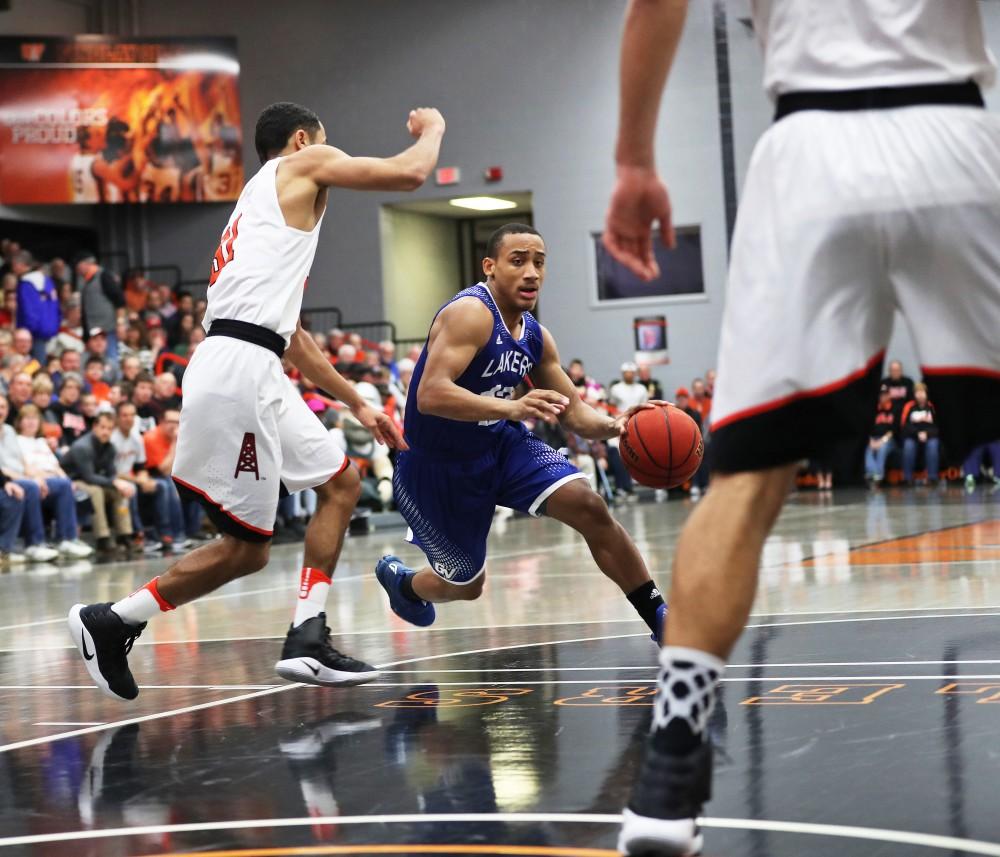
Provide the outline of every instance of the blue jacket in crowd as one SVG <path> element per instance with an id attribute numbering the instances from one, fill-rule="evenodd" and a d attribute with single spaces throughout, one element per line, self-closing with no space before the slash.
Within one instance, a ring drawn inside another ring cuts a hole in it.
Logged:
<path id="1" fill-rule="evenodd" d="M 61 314 L 57 288 L 54 281 L 38 269 L 24 275 L 19 282 L 17 292 L 17 327 L 29 330 L 35 339 L 46 340 L 56 335 L 60 329 Z"/>

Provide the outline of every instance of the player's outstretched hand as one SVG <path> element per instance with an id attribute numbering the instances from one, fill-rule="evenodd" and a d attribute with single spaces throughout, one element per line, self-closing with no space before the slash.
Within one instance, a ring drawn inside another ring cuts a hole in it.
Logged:
<path id="1" fill-rule="evenodd" d="M 438 128 L 443 132 L 445 127 L 445 121 L 440 111 L 434 108 L 417 108 L 410 111 L 407 123 L 407 129 L 413 137 L 418 138 L 429 131 Z"/>
<path id="2" fill-rule="evenodd" d="M 394 421 L 388 415 L 365 404 L 358 408 L 351 410 L 354 416 L 373 436 L 378 443 L 398 450 L 408 450 L 409 448 Z"/>
<path id="3" fill-rule="evenodd" d="M 628 421 L 632 416 L 642 410 L 665 406 L 671 404 L 662 400 L 650 400 L 645 403 L 633 406 L 626 411 L 616 417 L 615 423 L 619 436 L 625 435 L 625 428 Z"/>
<path id="4" fill-rule="evenodd" d="M 672 220 L 670 199 L 666 187 L 652 168 L 642 167 L 618 166 L 617 179 L 607 214 L 603 240 L 604 246 L 613 257 L 642 279 L 648 281 L 655 279 L 660 272 L 652 250 L 652 232 L 654 221 L 658 221 L 661 239 L 665 246 L 674 248 L 676 241 Z"/>
<path id="5" fill-rule="evenodd" d="M 540 389 L 533 389 L 521 398 L 511 402 L 512 408 L 511 420 L 522 421 L 529 419 L 539 419 L 549 423 L 555 423 L 569 404 L 569 398 L 555 391 Z"/>

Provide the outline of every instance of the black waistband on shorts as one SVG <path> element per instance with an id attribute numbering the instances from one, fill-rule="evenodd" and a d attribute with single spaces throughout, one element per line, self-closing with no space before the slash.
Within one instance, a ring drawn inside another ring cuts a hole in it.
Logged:
<path id="1" fill-rule="evenodd" d="M 880 110 L 923 105 L 940 105 L 984 107 L 984 102 L 979 86 L 971 81 L 961 83 L 935 84 L 831 91 L 802 91 L 790 92 L 777 96 L 775 122 L 795 112 L 811 110 L 834 111 Z"/>
<path id="2" fill-rule="evenodd" d="M 237 320 L 225 319 L 217 319 L 212 321 L 207 336 L 225 336 L 254 344 L 267 349 L 280 358 L 284 355 L 285 348 L 285 340 L 277 333 L 262 326 Z"/>

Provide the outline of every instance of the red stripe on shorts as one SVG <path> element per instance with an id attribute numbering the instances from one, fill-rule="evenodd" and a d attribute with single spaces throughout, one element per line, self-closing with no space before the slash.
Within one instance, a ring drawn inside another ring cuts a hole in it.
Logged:
<path id="1" fill-rule="evenodd" d="M 885 348 L 867 361 L 864 366 L 844 377 L 817 388 L 797 392 L 763 404 L 737 412 L 711 423 L 711 430 L 715 431 L 729 424 L 786 406 L 802 399 L 813 398 L 830 394 L 844 388 L 863 377 L 875 366 L 883 361 L 885 354 Z"/>
<path id="2" fill-rule="evenodd" d="M 174 475 L 173 480 L 193 492 L 204 498 L 228 517 L 243 527 L 264 536 L 273 536 L 273 531 L 269 530 L 265 530 L 254 526 L 242 520 L 225 509 L 205 492 L 198 488 L 188 483 Z"/>
<path id="3" fill-rule="evenodd" d="M 924 375 L 939 376 L 973 376 L 990 378 L 1000 380 L 1000 371 L 989 369 L 984 367 L 966 366 L 930 367 L 922 365 L 921 369 Z"/>

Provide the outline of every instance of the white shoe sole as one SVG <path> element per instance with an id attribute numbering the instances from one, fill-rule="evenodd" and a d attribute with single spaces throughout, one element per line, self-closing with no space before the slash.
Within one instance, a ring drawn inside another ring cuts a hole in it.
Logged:
<path id="1" fill-rule="evenodd" d="M 111 690 L 98 665 L 93 638 L 83 623 L 79 613 L 85 604 L 76 604 L 70 610 L 68 616 L 68 625 L 71 636 L 92 679 L 105 695 L 117 700 L 129 702 L 133 701 L 120 696 Z"/>
<path id="2" fill-rule="evenodd" d="M 344 687 L 360 685 L 370 682 L 378 678 L 381 674 L 376 670 L 358 673 L 333 670 L 323 665 L 315 659 L 306 657 L 281 660 L 276 663 L 275 670 L 278 675 L 286 680 L 330 687 Z"/>
<path id="3" fill-rule="evenodd" d="M 623 812 L 623 822 L 617 845 L 618 851 L 625 855 L 657 855 L 657 857 L 696 857 L 702 853 L 703 835 L 699 832 L 694 819 L 665 820 L 640 816 L 626 808 Z"/>

